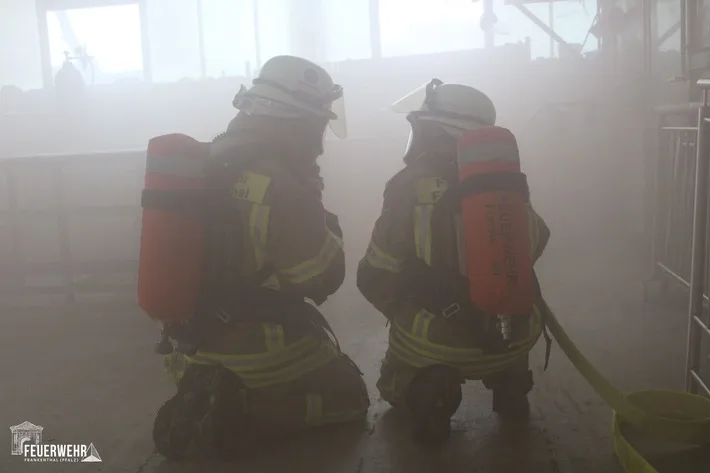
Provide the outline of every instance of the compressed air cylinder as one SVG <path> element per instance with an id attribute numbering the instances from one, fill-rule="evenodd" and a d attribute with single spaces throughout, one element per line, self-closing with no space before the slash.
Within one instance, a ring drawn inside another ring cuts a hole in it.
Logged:
<path id="1" fill-rule="evenodd" d="M 533 303 L 533 270 L 528 218 L 529 194 L 526 177 L 520 170 L 520 161 L 516 139 L 509 130 L 499 127 L 487 127 L 465 133 L 459 140 L 458 151 L 459 183 L 461 200 L 461 213 L 466 264 L 470 283 L 471 302 L 479 309 L 488 314 L 505 316 L 530 315 Z"/>
<path id="2" fill-rule="evenodd" d="M 173 134 L 153 138 L 148 144 L 144 190 L 142 197 L 143 212 L 138 284 L 138 304 L 151 318 L 164 322 L 177 322 L 190 318 L 195 314 L 202 273 L 204 253 L 204 224 L 199 213 L 190 210 L 199 205 L 200 197 L 204 190 L 206 161 L 209 157 L 209 145 L 180 134 Z"/>

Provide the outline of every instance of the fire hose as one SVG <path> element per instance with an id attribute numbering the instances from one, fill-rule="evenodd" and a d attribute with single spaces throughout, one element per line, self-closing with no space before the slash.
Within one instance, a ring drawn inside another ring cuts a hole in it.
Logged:
<path id="1" fill-rule="evenodd" d="M 547 304 L 543 300 L 542 307 L 548 328 L 566 355 L 578 371 L 592 387 L 613 410 L 612 433 L 614 450 L 625 473 L 659 473 L 643 456 L 626 437 L 623 428 L 625 424 L 632 426 L 640 432 L 665 440 L 688 445 L 704 446 L 710 443 L 710 398 L 685 392 L 662 390 L 647 390 L 624 393 L 618 389 L 605 378 L 601 374 L 579 350 L 566 333 Z"/>

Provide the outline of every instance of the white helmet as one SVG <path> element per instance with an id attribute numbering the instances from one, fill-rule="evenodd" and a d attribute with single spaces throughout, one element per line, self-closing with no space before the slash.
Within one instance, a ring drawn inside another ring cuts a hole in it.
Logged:
<path id="1" fill-rule="evenodd" d="M 318 117 L 330 119 L 329 125 L 334 134 L 343 139 L 346 135 L 345 111 L 342 86 L 335 84 L 329 74 L 321 67 L 303 58 L 285 55 L 271 58 L 263 66 L 258 77 L 254 79 L 252 87 L 248 89 L 242 86 L 233 101 L 234 107 L 248 114 L 270 116 L 284 118 Z"/>
<path id="2" fill-rule="evenodd" d="M 458 136 L 465 132 L 486 126 L 494 126 L 496 121 L 496 110 L 494 104 L 487 95 L 475 88 L 459 84 L 444 84 L 440 79 L 433 79 L 428 83 L 421 86 L 394 103 L 391 108 L 397 113 L 407 113 L 408 121 L 423 120 L 439 123 L 447 133 Z"/>

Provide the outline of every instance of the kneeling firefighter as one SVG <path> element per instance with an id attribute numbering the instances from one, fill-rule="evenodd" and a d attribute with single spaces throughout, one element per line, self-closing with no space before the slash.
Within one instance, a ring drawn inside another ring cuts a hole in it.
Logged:
<path id="1" fill-rule="evenodd" d="M 396 408 L 403 408 L 412 420 L 414 441 L 431 445 L 445 441 L 450 435 L 450 419 L 462 401 L 461 385 L 467 380 L 481 380 L 493 393 L 493 410 L 501 416 L 520 419 L 529 413 L 527 395 L 534 384 L 528 365 L 528 354 L 543 332 L 543 321 L 535 306 L 539 291 L 532 266 L 544 250 L 549 238 L 549 229 L 531 207 L 525 174 L 521 174 L 517 143 L 509 130 L 495 126 L 496 110 L 491 100 L 479 90 L 459 84 L 444 84 L 436 79 L 394 104 L 395 112 L 407 112 L 412 131 L 404 160 L 406 165 L 386 186 L 382 213 L 375 225 L 367 252 L 358 267 L 357 284 L 364 297 L 385 315 L 391 325 L 389 343 L 377 385 L 382 397 Z"/>
<path id="2" fill-rule="evenodd" d="M 323 152 L 323 139 L 328 124 L 339 137 L 344 133 L 344 108 L 338 109 L 343 91 L 322 68 L 304 59 L 282 55 L 267 61 L 250 89 L 242 87 L 232 103 L 239 111 L 224 133 L 210 143 L 200 143 L 184 135 L 168 135 L 152 139 L 148 151 L 138 300 L 149 316 L 164 323 L 158 352 L 165 355 L 167 369 L 177 382 L 177 393 L 158 411 L 153 434 L 158 452 L 171 459 L 228 459 L 251 448 L 264 439 L 317 426 L 364 419 L 370 403 L 360 369 L 341 351 L 327 322 L 317 308 L 342 285 L 345 273 L 342 236 L 337 217 L 323 209 L 322 182 L 316 160 Z"/>

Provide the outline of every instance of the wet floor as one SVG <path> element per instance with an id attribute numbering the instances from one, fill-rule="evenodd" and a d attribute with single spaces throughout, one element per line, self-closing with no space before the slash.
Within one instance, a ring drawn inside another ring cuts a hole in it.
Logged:
<path id="1" fill-rule="evenodd" d="M 221 465 L 169 464 L 152 451 L 151 428 L 155 411 L 174 389 L 163 376 L 161 358 L 151 353 L 158 329 L 135 309 L 87 310 L 68 315 L 44 310 L 16 312 L 4 309 L 0 345 L 2 385 L 0 392 L 0 424 L 6 425 L 6 449 L 0 450 L 0 472 L 17 473 L 28 471 L 137 473 L 268 472 L 399 473 L 440 472 L 517 473 L 620 473 L 611 445 L 611 411 L 576 372 L 559 348 L 554 348 L 548 371 L 542 372 L 543 343 L 537 346 L 531 360 L 537 383 L 531 395 L 532 419 L 525 425 L 502 425 L 491 412 L 491 396 L 477 383 L 468 383 L 464 391 L 464 402 L 454 417 L 454 432 L 448 445 L 438 449 L 420 449 L 411 444 L 405 423 L 379 399 L 374 387 L 387 336 L 384 320 L 357 294 L 352 280 L 324 308 L 346 352 L 353 357 L 365 373 L 372 401 L 368 422 L 343 428 L 318 431 L 270 446 L 240 462 Z M 662 303 L 643 304 L 643 267 L 623 250 L 588 253 L 552 248 L 541 260 L 539 271 L 546 298 L 573 339 L 597 366 L 621 389 L 682 388 L 685 338 L 685 317 L 682 305 Z M 103 461 L 91 464 L 29 464 L 10 454 L 10 427 L 26 421 L 43 426 L 45 443 L 93 443 Z M 707 472 L 670 453 L 657 450 L 654 457 L 664 473 Z M 708 452 L 694 452 L 696 464 L 708 463 Z"/>

